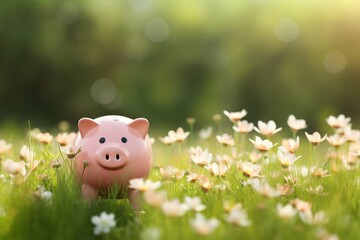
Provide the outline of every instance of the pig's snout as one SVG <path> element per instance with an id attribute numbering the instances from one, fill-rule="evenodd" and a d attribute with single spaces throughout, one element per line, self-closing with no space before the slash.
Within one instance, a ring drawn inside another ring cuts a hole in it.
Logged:
<path id="1" fill-rule="evenodd" d="M 115 169 L 120 168 L 126 165 L 128 157 L 126 156 L 128 155 L 126 150 L 121 148 L 120 147 L 116 145 L 111 145 L 113 146 L 107 146 L 101 149 L 98 150 L 96 154 L 96 160 L 99 165 L 104 168 L 111 169 Z"/>
<path id="2" fill-rule="evenodd" d="M 106 148 L 101 151 L 100 152 L 98 157 L 101 158 L 98 160 L 104 161 L 102 160 L 109 161 L 119 161 L 121 157 L 120 158 L 121 150 L 119 148 L 113 147 L 109 147 L 111 148 Z"/>

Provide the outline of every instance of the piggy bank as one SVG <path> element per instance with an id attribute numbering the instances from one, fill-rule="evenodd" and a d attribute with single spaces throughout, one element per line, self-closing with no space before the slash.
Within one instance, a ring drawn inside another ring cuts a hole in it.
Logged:
<path id="1" fill-rule="evenodd" d="M 148 176 L 151 167 L 152 157 L 152 152 L 151 143 L 147 133 L 149 129 L 149 122 L 144 118 L 131 119 L 123 116 L 104 116 L 95 119 L 85 118 L 80 119 L 78 123 L 79 132 L 74 143 L 73 151 L 79 151 L 75 160 L 77 178 L 82 186 L 82 195 L 87 200 L 94 200 L 101 194 L 108 194 L 112 187 L 119 188 L 120 192 L 126 193 L 134 207 L 136 207 L 137 190 L 128 189 L 129 180 L 135 178 L 144 178 Z"/>

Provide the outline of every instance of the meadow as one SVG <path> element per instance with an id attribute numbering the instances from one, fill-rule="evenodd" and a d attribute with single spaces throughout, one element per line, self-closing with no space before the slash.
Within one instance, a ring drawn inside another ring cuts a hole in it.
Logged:
<path id="1" fill-rule="evenodd" d="M 29 239 L 202 239 L 319 239 L 323 240 L 358 239 L 360 235 L 360 215 L 359 211 L 360 195 L 359 161 L 360 153 L 360 131 L 352 128 L 351 119 L 343 115 L 327 117 L 322 124 L 328 125 L 329 131 L 320 133 L 308 132 L 306 121 L 290 115 L 286 126 L 277 126 L 274 121 L 251 123 L 246 121 L 246 111 L 226 112 L 215 115 L 208 126 L 196 126 L 196 118 L 189 118 L 185 127 L 150 135 L 153 139 L 153 166 L 148 179 L 134 179 L 129 186 L 141 191 L 141 210 L 134 210 L 127 199 L 117 199 L 111 194 L 91 202 L 84 201 L 81 196 L 80 185 L 76 182 L 72 166 L 77 154 L 70 151 L 74 135 L 66 126 L 47 134 L 36 128 L 29 128 L 28 134 L 12 136 L 9 140 L 0 135 L 0 239 L 12 240 Z"/>

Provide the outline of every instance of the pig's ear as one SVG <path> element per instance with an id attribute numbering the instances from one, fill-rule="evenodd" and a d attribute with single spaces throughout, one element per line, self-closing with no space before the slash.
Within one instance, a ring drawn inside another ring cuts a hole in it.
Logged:
<path id="1" fill-rule="evenodd" d="M 100 124 L 94 120 L 89 118 L 81 118 L 78 123 L 79 132 L 80 132 L 82 138 L 84 138 L 87 134 L 88 132 L 94 128 L 98 127 Z"/>
<path id="2" fill-rule="evenodd" d="M 144 140 L 148 132 L 149 128 L 149 121 L 147 119 L 143 118 L 137 118 L 128 124 L 129 127 L 134 129 L 135 130 L 141 135 Z"/>

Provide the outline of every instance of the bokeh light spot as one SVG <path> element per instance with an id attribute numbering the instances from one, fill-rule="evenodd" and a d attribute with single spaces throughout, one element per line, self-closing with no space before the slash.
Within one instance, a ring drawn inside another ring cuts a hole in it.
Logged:
<path id="1" fill-rule="evenodd" d="M 152 4 L 152 0 L 129 0 L 129 4 L 130 6 L 133 10 L 141 12 L 149 10 Z"/>
<path id="2" fill-rule="evenodd" d="M 327 72 L 328 71 L 330 73 L 338 73 L 344 70 L 344 69 L 346 65 L 346 61 L 345 57 L 341 52 L 337 51 L 333 51 L 329 52 L 325 55 L 323 60 L 323 64 Z"/>
<path id="3" fill-rule="evenodd" d="M 147 22 L 146 26 L 145 27 L 145 34 L 148 39 L 152 42 L 158 43 L 162 42 L 168 38 L 169 36 L 169 27 L 167 23 L 161 18 L 156 18 Z"/>
<path id="4" fill-rule="evenodd" d="M 117 92 L 116 88 L 112 81 L 108 79 L 99 79 L 92 84 L 91 89 L 91 95 L 94 101 L 100 104 L 105 105 L 109 104 L 113 102 L 116 96 L 116 92 Z"/>
<path id="5" fill-rule="evenodd" d="M 275 34 L 278 39 L 283 42 L 287 43 L 295 40 L 299 35 L 299 29 L 297 24 L 293 19 L 289 18 L 282 18 L 277 24 L 275 28 Z"/>
<path id="6" fill-rule="evenodd" d="M 108 110 L 113 111 L 117 110 L 121 108 L 123 104 L 123 95 L 118 91 L 117 90 L 115 98 L 108 104 L 105 104 L 104 107 Z"/>
<path id="7" fill-rule="evenodd" d="M 78 20 L 79 14 L 79 10 L 77 6 L 72 2 L 65 2 L 58 8 L 57 13 L 57 19 L 62 23 L 65 25 L 69 25 L 74 23 Z"/>

